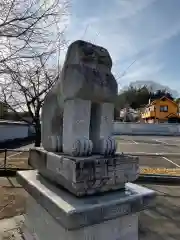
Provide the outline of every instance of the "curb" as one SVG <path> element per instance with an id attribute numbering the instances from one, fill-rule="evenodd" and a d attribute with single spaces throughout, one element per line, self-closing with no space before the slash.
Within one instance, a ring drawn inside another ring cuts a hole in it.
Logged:
<path id="1" fill-rule="evenodd" d="M 162 183 L 166 184 L 164 183 L 171 184 L 169 183 L 176 184 L 180 185 L 180 176 L 165 175 L 151 174 L 140 174 L 139 178 L 134 182 L 137 183 Z"/>
<path id="2" fill-rule="evenodd" d="M 170 157 L 180 157 L 180 153 L 164 153 L 166 152 L 162 153 L 164 152 L 159 153 L 155 153 L 141 152 L 117 152 L 117 154 L 121 154 L 135 156 L 155 156 L 159 157 L 157 156 L 167 157 L 165 156 Z"/>
<path id="3" fill-rule="evenodd" d="M 116 136 L 161 136 L 159 137 L 164 136 L 169 136 L 171 137 L 180 136 L 180 132 L 179 134 L 175 133 L 174 134 L 172 133 L 173 134 L 169 133 L 170 134 L 166 133 L 168 134 L 163 133 L 165 134 L 161 133 L 163 134 L 148 133 L 127 133 L 117 132 L 113 132 L 113 134 L 111 135 Z"/>

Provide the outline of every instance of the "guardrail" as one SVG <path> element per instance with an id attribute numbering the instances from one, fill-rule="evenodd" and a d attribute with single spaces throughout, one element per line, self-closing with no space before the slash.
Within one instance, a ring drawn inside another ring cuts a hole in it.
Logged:
<path id="1" fill-rule="evenodd" d="M 151 124 L 143 123 L 132 123 L 118 122 L 114 122 L 114 126 L 113 133 L 115 135 L 151 135 L 170 136 L 180 136 L 180 124 L 176 124 L 160 123 Z"/>

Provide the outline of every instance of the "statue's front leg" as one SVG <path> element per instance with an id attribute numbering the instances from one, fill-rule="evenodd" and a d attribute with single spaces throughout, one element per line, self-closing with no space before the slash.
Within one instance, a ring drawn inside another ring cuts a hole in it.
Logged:
<path id="1" fill-rule="evenodd" d="M 50 146 L 46 149 L 49 151 L 56 152 L 62 152 L 62 136 L 60 135 L 50 135 L 52 136 L 48 136 L 48 146 Z"/>
<path id="2" fill-rule="evenodd" d="M 62 152 L 62 126 L 63 114 L 61 109 L 59 109 L 59 108 L 56 95 L 49 92 L 45 99 L 44 104 L 42 108 L 42 116 L 41 133 L 42 145 L 47 151 L 58 152 Z"/>
<path id="3" fill-rule="evenodd" d="M 63 117 L 63 152 L 74 156 L 87 156 L 91 154 L 92 152 L 92 142 L 89 138 L 90 117 L 91 107 L 91 101 L 84 100 L 80 99 L 77 99 L 73 100 L 69 100 L 65 101 Z"/>
<path id="4" fill-rule="evenodd" d="M 116 151 L 116 144 L 115 140 L 112 136 L 113 129 L 114 111 L 114 105 L 110 103 L 103 103 L 98 106 L 96 112 L 96 123 L 95 121 L 96 127 L 96 132 L 94 136 L 93 145 L 94 143 L 94 149 L 96 153 L 104 155 L 114 155 Z"/>

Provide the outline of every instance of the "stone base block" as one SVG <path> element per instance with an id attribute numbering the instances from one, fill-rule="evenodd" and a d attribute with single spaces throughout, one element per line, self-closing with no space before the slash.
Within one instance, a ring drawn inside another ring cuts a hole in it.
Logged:
<path id="1" fill-rule="evenodd" d="M 55 240 L 59 239 L 66 240 L 91 240 L 138 240 L 138 213 L 142 210 L 150 206 L 155 196 L 155 192 L 146 188 L 131 183 L 127 183 L 124 190 L 109 193 L 99 196 L 91 196 L 80 198 L 76 197 L 67 191 L 53 185 L 34 170 L 25 171 L 19 172 L 17 178 L 19 182 L 29 194 L 27 201 L 24 231 L 24 234 L 27 240 Z"/>
<path id="2" fill-rule="evenodd" d="M 89 157 L 72 157 L 62 154 L 48 152 L 43 149 L 39 148 L 34 148 L 30 150 L 29 160 L 29 164 L 34 168 L 38 169 L 39 173 L 50 180 L 64 187 L 77 196 L 94 195 L 92 194 L 106 192 L 111 190 L 124 189 L 126 182 L 133 182 L 138 178 L 139 174 L 139 162 L 137 157 L 129 156 L 121 154 L 118 154 L 112 157 L 106 157 L 98 155 L 94 155 Z"/>
<path id="3" fill-rule="evenodd" d="M 48 211 L 44 209 L 41 205 L 37 203 L 35 199 L 30 196 L 28 199 L 26 209 L 27 209 L 26 213 L 24 226 L 22 230 L 24 234 L 25 240 L 58 240 L 56 239 L 63 240 L 138 240 L 138 214 L 127 215 L 120 218 L 110 220 L 97 224 L 83 228 L 78 229 L 70 230 L 64 228 L 50 215 Z"/>

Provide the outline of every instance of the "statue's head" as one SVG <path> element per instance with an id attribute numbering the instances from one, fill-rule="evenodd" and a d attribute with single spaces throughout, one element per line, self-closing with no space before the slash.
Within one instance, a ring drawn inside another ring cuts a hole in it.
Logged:
<path id="1" fill-rule="evenodd" d="M 80 40 L 74 41 L 76 42 L 71 43 L 68 49 L 65 62 L 65 66 L 67 64 L 84 64 L 94 68 L 101 66 L 102 66 L 108 69 L 109 70 L 111 70 L 112 66 L 112 60 L 108 51 L 104 48 L 90 43 L 85 41 Z"/>

